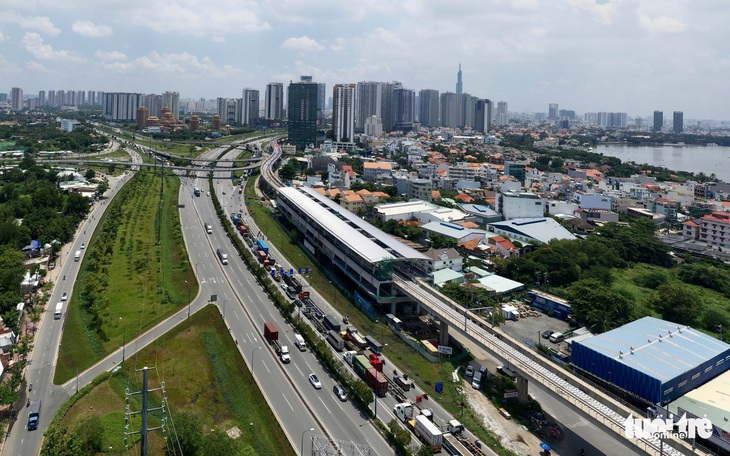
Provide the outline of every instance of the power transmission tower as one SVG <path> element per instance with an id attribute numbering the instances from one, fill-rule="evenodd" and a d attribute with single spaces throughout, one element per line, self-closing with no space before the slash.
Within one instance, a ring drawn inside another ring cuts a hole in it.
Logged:
<path id="1" fill-rule="evenodd" d="M 147 435 L 149 431 L 162 430 L 163 438 L 167 441 L 166 428 L 166 399 L 165 382 L 162 382 L 160 388 L 148 390 L 148 372 L 149 368 L 145 366 L 141 369 L 143 373 L 143 385 L 141 391 L 130 393 L 129 388 L 125 390 L 126 399 L 125 414 L 125 427 L 124 438 L 125 448 L 128 448 L 128 437 L 139 433 L 141 437 L 141 456 L 147 456 L 148 446 L 148 437 Z M 162 391 L 162 399 L 160 407 L 152 408 L 148 408 L 148 400 L 149 392 Z M 151 428 L 148 427 L 148 413 L 157 411 L 161 411 L 160 426 Z M 129 432 L 130 421 L 130 417 L 137 414 L 141 415 L 141 425 L 140 430 Z M 130 411 L 130 396 L 141 395 L 141 409 L 134 412 Z"/>

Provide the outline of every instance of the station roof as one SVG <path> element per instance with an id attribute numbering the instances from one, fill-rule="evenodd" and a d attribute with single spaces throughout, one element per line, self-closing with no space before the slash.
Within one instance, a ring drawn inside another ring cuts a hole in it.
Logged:
<path id="1" fill-rule="evenodd" d="M 307 214 L 319 223 L 321 227 L 327 230 L 342 243 L 348 246 L 365 260 L 374 263 L 388 259 L 408 259 L 427 260 L 426 256 L 412 248 L 398 241 L 391 236 L 375 227 L 333 201 L 309 187 L 283 187 L 277 190 L 303 212 Z"/>
<path id="2" fill-rule="evenodd" d="M 543 243 L 547 243 L 553 239 L 563 240 L 566 239 L 571 240 L 578 239 L 556 221 L 550 218 L 526 218 L 522 219 L 515 219 L 499 222 L 489 223 L 489 226 L 500 229 L 508 233 L 512 233 L 529 237 Z"/>
<path id="3" fill-rule="evenodd" d="M 471 229 L 451 223 L 434 221 L 426 224 L 420 227 L 427 231 L 432 232 L 453 238 L 459 240 L 472 235 L 477 234 L 486 239 L 487 231 L 478 229 Z"/>
<path id="4" fill-rule="evenodd" d="M 730 345 L 689 327 L 647 316 L 610 331 L 576 343 L 658 380 L 664 383 L 722 354 L 730 354 Z"/>

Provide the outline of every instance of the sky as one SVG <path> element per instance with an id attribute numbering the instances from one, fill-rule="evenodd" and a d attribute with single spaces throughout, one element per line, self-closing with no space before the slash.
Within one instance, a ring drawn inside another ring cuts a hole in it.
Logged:
<path id="1" fill-rule="evenodd" d="M 602 111 L 627 113 L 631 116 L 649 116 L 655 110 L 684 112 L 684 119 L 730 120 L 730 0 L 402 0 L 397 2 L 374 0 L 164 0 L 0 0 L 0 93 L 20 86 L 28 96 L 41 90 L 90 90 L 151 93 L 177 90 L 182 98 L 241 97 L 242 89 L 249 87 L 260 90 L 262 103 L 267 82 L 298 81 L 301 75 L 311 75 L 330 90 L 333 84 L 366 81 L 398 81 L 411 90 L 455 91 L 458 64 L 462 65 L 464 92 L 495 101 L 507 101 L 511 112 L 547 112 L 549 102 L 579 113 Z"/>

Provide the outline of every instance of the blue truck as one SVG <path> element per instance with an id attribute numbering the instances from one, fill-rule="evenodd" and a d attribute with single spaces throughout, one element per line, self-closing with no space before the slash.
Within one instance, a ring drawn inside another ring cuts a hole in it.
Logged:
<path id="1" fill-rule="evenodd" d="M 264 252 L 268 255 L 269 251 L 269 248 L 267 243 L 263 240 L 258 240 L 257 243 L 257 249 Z"/>

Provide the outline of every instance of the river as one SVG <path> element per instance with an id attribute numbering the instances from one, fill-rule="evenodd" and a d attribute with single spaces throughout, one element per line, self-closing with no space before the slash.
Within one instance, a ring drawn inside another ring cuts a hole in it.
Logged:
<path id="1" fill-rule="evenodd" d="M 671 170 L 681 170 L 696 173 L 703 172 L 708 176 L 713 173 L 721 180 L 730 183 L 730 147 L 724 147 L 715 145 L 701 146 L 687 145 L 673 146 L 669 145 L 657 146 L 633 146 L 622 144 L 599 144 L 594 150 L 594 152 L 621 159 L 622 163 L 632 161 L 638 164 L 648 164 L 654 166 L 665 167 Z"/>

